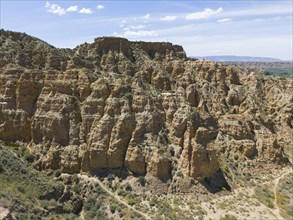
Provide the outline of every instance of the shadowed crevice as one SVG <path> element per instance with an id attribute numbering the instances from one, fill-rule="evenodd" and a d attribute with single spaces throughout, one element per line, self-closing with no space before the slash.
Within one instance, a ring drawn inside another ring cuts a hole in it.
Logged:
<path id="1" fill-rule="evenodd" d="M 221 192 L 220 191 L 224 189 L 230 191 L 231 191 L 231 187 L 230 186 L 226 180 L 221 170 L 219 169 L 215 174 L 215 175 L 211 177 L 207 177 L 203 179 L 200 183 L 210 192 L 213 193 Z"/>

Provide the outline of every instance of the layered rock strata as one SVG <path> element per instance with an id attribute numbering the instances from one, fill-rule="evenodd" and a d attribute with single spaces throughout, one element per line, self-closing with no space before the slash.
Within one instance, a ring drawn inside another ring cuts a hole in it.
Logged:
<path id="1" fill-rule="evenodd" d="M 228 157 L 232 152 L 250 160 L 266 160 L 275 163 L 287 163 L 282 149 L 285 143 L 292 143 L 293 81 L 288 79 L 265 77 L 241 68 L 228 66 L 203 60 L 195 60 L 187 58 L 182 47 L 168 43 L 131 42 L 122 38 L 96 38 L 92 44 L 85 43 L 73 49 L 58 49 L 40 40 L 25 34 L 1 30 L 0 45 L 0 139 L 9 142 L 24 142 L 35 156 L 35 165 L 40 169 L 60 169 L 64 172 L 73 173 L 84 171 L 97 174 L 113 172 L 118 175 L 125 173 L 137 175 L 151 175 L 164 181 L 175 178 L 178 173 L 199 181 L 212 177 L 221 170 L 219 158 Z"/>

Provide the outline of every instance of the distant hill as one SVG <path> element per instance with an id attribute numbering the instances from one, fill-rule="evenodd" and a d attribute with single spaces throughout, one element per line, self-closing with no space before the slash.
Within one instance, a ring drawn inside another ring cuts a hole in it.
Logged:
<path id="1" fill-rule="evenodd" d="M 203 59 L 205 59 L 218 62 L 226 62 L 230 61 L 237 62 L 278 62 L 282 61 L 279 59 L 264 57 L 259 57 L 241 56 L 224 55 L 222 56 L 207 56 L 199 57 L 195 56 L 194 58 Z"/>

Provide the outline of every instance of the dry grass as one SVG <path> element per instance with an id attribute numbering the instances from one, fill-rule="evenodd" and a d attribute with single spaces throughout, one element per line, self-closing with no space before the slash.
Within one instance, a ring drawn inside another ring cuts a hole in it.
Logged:
<path id="1" fill-rule="evenodd" d="M 258 200 L 262 203 L 266 205 L 266 206 L 270 208 L 274 208 L 274 201 L 275 197 L 273 191 L 270 189 L 274 188 L 268 185 L 262 185 L 255 188 L 255 195 Z"/>
<path id="2" fill-rule="evenodd" d="M 280 180 L 278 189 L 277 193 L 276 197 L 277 196 L 276 201 L 278 206 L 280 210 L 280 213 L 285 219 L 292 220 L 293 218 L 293 175 L 292 173 Z"/>

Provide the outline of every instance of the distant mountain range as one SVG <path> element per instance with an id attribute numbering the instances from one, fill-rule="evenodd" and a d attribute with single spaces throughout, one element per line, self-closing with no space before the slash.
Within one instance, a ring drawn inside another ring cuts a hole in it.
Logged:
<path id="1" fill-rule="evenodd" d="M 258 57 L 242 56 L 224 55 L 222 56 L 203 56 L 201 57 L 197 56 L 193 56 L 193 58 L 204 59 L 205 59 L 218 62 L 255 62 L 281 62 L 282 60 L 274 58 L 262 57 Z"/>

